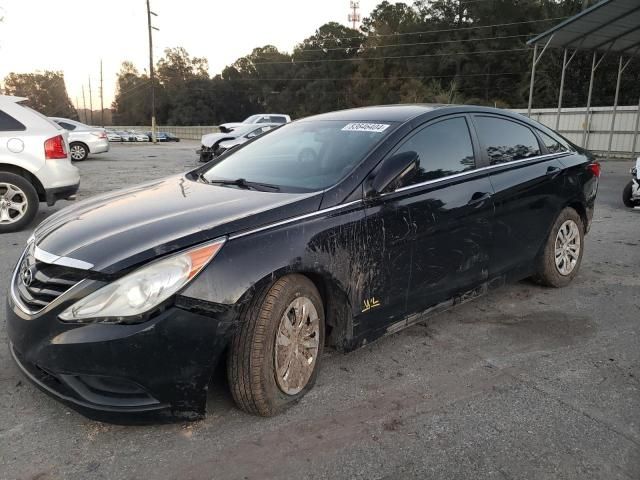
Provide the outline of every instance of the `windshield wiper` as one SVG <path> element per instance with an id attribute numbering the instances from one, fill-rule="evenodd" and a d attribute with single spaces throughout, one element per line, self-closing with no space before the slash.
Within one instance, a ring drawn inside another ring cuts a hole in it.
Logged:
<path id="1" fill-rule="evenodd" d="M 226 185 L 231 185 L 246 189 L 251 189 L 261 191 L 280 191 L 280 187 L 273 185 L 264 183 L 248 181 L 243 178 L 239 178 L 235 180 L 217 179 L 208 180 L 201 174 L 201 179 L 207 183 L 211 184 Z"/>

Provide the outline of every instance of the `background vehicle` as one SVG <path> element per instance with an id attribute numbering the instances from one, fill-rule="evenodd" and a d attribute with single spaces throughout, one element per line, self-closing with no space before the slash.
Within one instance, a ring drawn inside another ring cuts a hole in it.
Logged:
<path id="1" fill-rule="evenodd" d="M 121 136 L 117 133 L 115 131 L 107 130 L 106 132 L 108 141 L 111 142 L 121 142 L 123 141 Z"/>
<path id="2" fill-rule="evenodd" d="M 25 98 L 4 96 L 0 95 L 0 233 L 16 231 L 28 225 L 35 216 L 41 201 L 53 206 L 58 199 L 72 199 L 79 188 L 79 171 L 70 161 L 66 130 L 35 111 L 20 104 Z"/>
<path id="3" fill-rule="evenodd" d="M 508 281 L 534 276 L 542 284 L 557 287 L 568 285 L 580 270 L 585 236 L 592 219 L 600 169 L 588 152 L 575 148 L 550 129 L 519 115 L 485 107 L 404 105 L 349 110 L 316 116 L 285 125 L 193 171 L 82 202 L 49 218 L 36 229 L 15 270 L 8 299 L 7 322 L 13 357 L 24 371 L 51 394 L 91 416 L 140 413 L 192 419 L 204 415 L 208 384 L 212 371 L 226 353 L 228 379 L 237 406 L 255 415 L 274 415 L 299 401 L 314 385 L 325 343 L 346 352 L 425 319 L 424 312 L 435 312 L 477 297 Z M 49 279 L 64 275 L 66 288 L 47 296 L 36 295 L 45 285 L 32 285 L 22 272 L 47 270 Z M 309 133 L 317 147 L 314 163 L 301 163 L 301 150 L 310 148 Z M 64 262 L 64 270 L 47 263 L 50 258 Z"/>
<path id="4" fill-rule="evenodd" d="M 121 137 L 123 142 L 132 142 L 136 141 L 136 139 L 135 135 L 129 132 L 125 131 L 117 131 L 116 133 Z"/>
<path id="5" fill-rule="evenodd" d="M 134 135 L 135 139 L 135 141 L 140 142 L 148 142 L 150 139 L 147 135 L 139 132 L 134 131 L 130 132 Z"/>
<path id="6" fill-rule="evenodd" d="M 201 148 L 195 152 L 200 156 L 199 162 L 207 162 L 225 152 L 225 151 L 238 146 L 271 130 L 276 127 L 280 126 L 280 124 L 249 124 L 247 125 L 241 124 L 226 133 L 213 133 L 202 136 L 201 143 Z"/>
<path id="7" fill-rule="evenodd" d="M 221 124 L 219 127 L 222 132 L 226 131 L 245 124 L 256 124 L 260 123 L 277 124 L 283 124 L 291 122 L 291 119 L 289 115 L 281 114 L 255 114 L 257 115 L 252 115 L 241 122 L 234 122 Z"/>
<path id="8" fill-rule="evenodd" d="M 168 141 L 168 138 L 164 132 L 157 132 L 156 135 L 156 140 L 159 142 L 164 142 Z M 150 140 L 151 141 L 153 137 L 152 136 L 152 132 L 148 131 L 150 132 L 146 132 L 146 134 Z"/>
<path id="9" fill-rule="evenodd" d="M 49 117 L 55 122 L 61 126 L 69 132 L 69 143 L 71 159 L 74 161 L 80 161 L 84 160 L 91 154 L 95 154 L 104 153 L 109 151 L 109 142 L 105 128 L 93 127 L 89 126 L 80 122 L 68 119 L 55 117 Z"/>
<path id="10" fill-rule="evenodd" d="M 623 190 L 622 199 L 625 206 L 631 208 L 640 207 L 640 156 L 636 161 L 635 167 L 633 167 L 630 171 L 632 178 Z"/>
<path id="11" fill-rule="evenodd" d="M 180 142 L 180 138 L 176 135 L 168 132 L 162 132 L 166 138 L 166 141 L 173 142 Z"/>

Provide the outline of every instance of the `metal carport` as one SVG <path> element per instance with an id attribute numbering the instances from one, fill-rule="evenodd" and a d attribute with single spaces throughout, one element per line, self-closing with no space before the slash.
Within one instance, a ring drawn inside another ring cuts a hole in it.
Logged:
<path id="1" fill-rule="evenodd" d="M 617 79 L 607 156 L 610 157 L 622 75 L 634 56 L 640 54 L 640 0 L 604 0 L 564 21 L 527 42 L 534 47 L 530 85 L 528 108 L 528 115 L 531 116 L 535 78 L 536 65 L 548 47 L 564 49 L 562 72 L 560 82 L 556 128 L 557 130 L 562 108 L 562 102 L 566 70 L 578 51 L 592 51 L 593 55 L 582 141 L 582 146 L 586 147 L 588 139 L 591 103 L 595 72 L 607 55 L 614 54 L 619 56 Z M 640 100 L 636 118 L 632 152 L 635 157 L 637 150 L 638 133 L 640 125 Z"/>

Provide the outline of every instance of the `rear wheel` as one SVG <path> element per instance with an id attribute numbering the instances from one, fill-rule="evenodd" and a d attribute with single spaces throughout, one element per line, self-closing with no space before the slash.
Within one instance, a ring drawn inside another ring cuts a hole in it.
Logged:
<path id="1" fill-rule="evenodd" d="M 640 205 L 640 202 L 637 202 L 632 199 L 632 193 L 633 181 L 630 181 L 625 187 L 623 190 L 622 199 L 625 206 L 629 208 L 632 208 L 636 206 Z"/>
<path id="2" fill-rule="evenodd" d="M 12 173 L 4 172 L 0 172 L 0 233 L 5 233 L 19 231 L 30 223 L 37 213 L 39 206 L 39 201 L 37 193 L 35 189 L 31 183 L 23 177 Z"/>
<path id="3" fill-rule="evenodd" d="M 537 274 L 533 278 L 545 286 L 560 287 L 568 285 L 578 273 L 583 254 L 584 238 L 584 227 L 581 217 L 573 208 L 565 208 L 558 217 L 552 228 L 541 256 L 538 260 Z"/>
<path id="4" fill-rule="evenodd" d="M 323 305 L 318 291 L 309 279 L 300 275 L 289 275 L 280 279 L 256 296 L 241 317 L 241 325 L 232 342 L 228 362 L 228 376 L 232 394 L 237 405 L 246 412 L 263 416 L 272 416 L 294 404 L 312 388 L 317 375 L 324 339 L 324 314 Z"/>
<path id="5" fill-rule="evenodd" d="M 73 161 L 81 161 L 85 160 L 88 156 L 89 150 L 87 146 L 83 144 L 78 142 L 70 143 L 70 156 Z"/>

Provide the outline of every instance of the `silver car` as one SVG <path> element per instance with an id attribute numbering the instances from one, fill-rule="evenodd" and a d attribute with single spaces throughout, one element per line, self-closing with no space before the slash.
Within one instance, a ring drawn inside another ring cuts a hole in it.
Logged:
<path id="1" fill-rule="evenodd" d="M 195 152 L 200 155 L 200 162 L 207 162 L 220 155 L 230 149 L 234 148 L 281 125 L 279 124 L 266 124 L 241 124 L 230 131 L 203 135 L 201 141 L 201 149 Z"/>
<path id="2" fill-rule="evenodd" d="M 89 126 L 80 122 L 69 119 L 54 117 L 49 118 L 69 132 L 69 143 L 71 159 L 74 161 L 80 161 L 84 160 L 91 154 L 97 154 L 109 151 L 109 142 L 106 130 L 103 128 Z"/>
<path id="3" fill-rule="evenodd" d="M 233 122 L 221 124 L 219 127 L 221 131 L 229 131 L 234 128 L 248 124 L 283 124 L 291 122 L 291 116 L 284 114 L 276 114 L 269 113 L 265 114 L 258 114 L 252 115 L 241 122 Z"/>
<path id="4" fill-rule="evenodd" d="M 73 199 L 78 189 L 80 180 L 79 171 L 70 161 L 67 137 L 68 133 L 60 126 L 39 113 L 21 104 L 25 98 L 0 95 L 0 233 L 17 231 L 27 226 L 34 218 L 42 201 L 51 205 L 62 199 Z"/>

